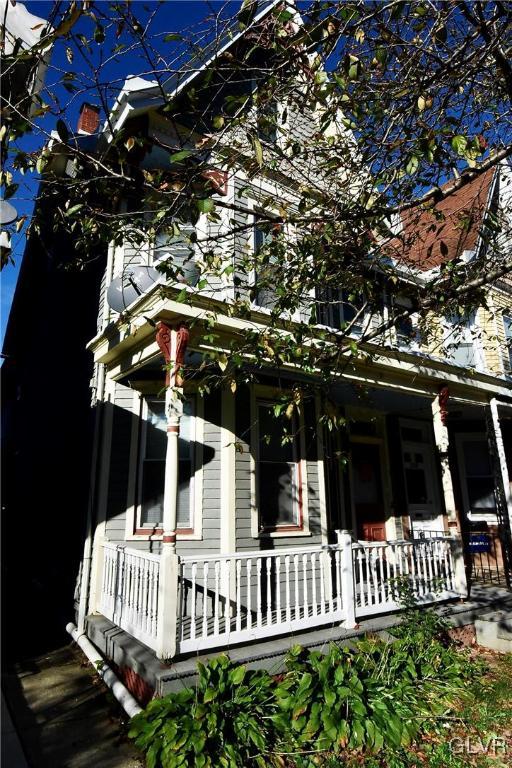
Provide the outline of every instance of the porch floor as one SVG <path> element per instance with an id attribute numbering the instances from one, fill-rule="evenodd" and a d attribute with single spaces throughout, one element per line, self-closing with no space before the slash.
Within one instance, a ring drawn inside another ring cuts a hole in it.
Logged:
<path id="1" fill-rule="evenodd" d="M 222 652 L 228 652 L 231 659 L 254 668 L 264 668 L 274 673 L 281 671 L 284 657 L 291 646 L 297 644 L 312 648 L 327 647 L 331 642 L 346 643 L 368 632 L 381 633 L 391 629 L 402 621 L 402 615 L 395 613 L 360 620 L 357 629 L 345 629 L 336 624 L 249 644 L 213 649 L 207 653 L 183 656 L 171 665 L 166 665 L 155 657 L 154 652 L 102 616 L 96 615 L 88 617 L 87 634 L 102 653 L 115 662 L 119 668 L 130 668 L 154 689 L 158 696 L 194 684 L 197 662 L 205 660 Z M 450 602 L 433 606 L 437 613 L 446 617 L 454 627 L 471 624 L 486 612 L 499 610 L 512 611 L 512 592 L 501 587 L 473 585 L 469 599 L 463 602 Z"/>

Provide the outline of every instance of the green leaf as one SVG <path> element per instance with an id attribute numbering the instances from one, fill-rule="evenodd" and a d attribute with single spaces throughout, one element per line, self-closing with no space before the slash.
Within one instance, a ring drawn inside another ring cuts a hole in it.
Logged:
<path id="1" fill-rule="evenodd" d="M 231 677 L 231 682 L 235 685 L 239 685 L 243 680 L 245 676 L 246 672 L 246 667 L 243 665 L 241 665 L 231 672 L 230 679 Z"/>
<path id="2" fill-rule="evenodd" d="M 179 41 L 183 40 L 183 36 L 178 33 L 169 33 L 164 36 L 163 40 L 164 42 Z"/>
<path id="3" fill-rule="evenodd" d="M 452 148 L 456 151 L 459 156 L 464 157 L 466 152 L 467 144 L 467 138 L 462 135 L 457 135 L 452 138 L 451 143 Z"/>
<path id="4" fill-rule="evenodd" d="M 76 204 L 67 210 L 65 215 L 67 216 L 71 216 L 73 215 L 83 208 L 83 204 Z"/>
<path id="5" fill-rule="evenodd" d="M 407 174 L 413 175 L 417 172 L 419 165 L 419 157 L 416 155 L 411 155 L 408 161 L 405 169 Z"/>
<path id="6" fill-rule="evenodd" d="M 215 699 L 216 698 L 218 694 L 217 690 L 211 687 L 209 687 L 205 692 L 203 701 L 206 703 L 211 701 Z"/>
<path id="7" fill-rule="evenodd" d="M 254 136 L 253 135 L 252 140 L 253 148 L 255 153 L 255 157 L 257 162 L 260 167 L 263 165 L 263 152 L 261 143 L 258 137 Z"/>
<path id="8" fill-rule="evenodd" d="M 200 213 L 207 213 L 211 211 L 215 208 L 215 204 L 213 200 L 209 198 L 200 199 L 196 200 L 196 205 Z"/>
<path id="9" fill-rule="evenodd" d="M 193 150 L 183 150 L 171 155 L 169 159 L 171 163 L 178 163 L 194 154 Z"/>

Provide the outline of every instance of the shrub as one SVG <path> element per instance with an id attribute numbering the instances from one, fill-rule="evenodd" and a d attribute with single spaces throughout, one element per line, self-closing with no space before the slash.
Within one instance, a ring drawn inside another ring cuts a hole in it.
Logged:
<path id="1" fill-rule="evenodd" d="M 250 671 L 234 664 L 224 654 L 199 667 L 198 683 L 195 690 L 187 689 L 150 703 L 144 712 L 133 718 L 129 734 L 147 754 L 147 768 L 226 768 L 274 766 L 301 768 L 341 764 L 342 753 L 364 752 L 366 761 L 385 759 L 397 767 L 405 764 L 400 756 L 422 730 L 434 731 L 454 701 L 462 696 L 465 679 L 474 674 L 475 666 L 449 642 L 444 622 L 430 611 L 416 611 L 411 608 L 405 621 L 395 632 L 400 636 L 392 643 L 377 637 L 368 637 L 351 648 L 332 645 L 326 654 L 295 646 L 286 657 L 286 673 L 273 678 L 265 671 Z"/>
<path id="2" fill-rule="evenodd" d="M 132 719 L 129 734 L 139 748 L 146 752 L 147 768 L 176 768 L 183 766 L 194 768 L 236 768 L 247 765 L 264 766 L 269 763 L 257 754 L 267 748 L 270 722 L 267 718 L 274 711 L 273 680 L 266 671 L 251 671 L 230 662 L 226 655 L 212 659 L 207 665 L 198 664 L 199 677 L 196 689 L 189 689 L 154 700 L 138 715 Z"/>

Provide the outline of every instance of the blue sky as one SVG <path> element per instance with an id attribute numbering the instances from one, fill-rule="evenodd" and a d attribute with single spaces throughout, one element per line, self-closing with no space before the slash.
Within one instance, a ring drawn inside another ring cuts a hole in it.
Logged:
<path id="1" fill-rule="evenodd" d="M 65 48 L 74 48 L 73 44 L 61 37 L 55 44 L 46 78 L 43 99 L 49 102 L 49 91 L 55 95 L 61 106 L 61 114 L 57 108 L 54 113 L 38 119 L 38 128 L 21 139 L 17 146 L 25 152 L 34 152 L 42 147 L 59 117 L 65 121 L 71 130 L 76 127 L 80 105 L 85 101 L 98 102 L 97 94 L 77 49 L 74 50 L 73 61 L 69 63 Z M 150 37 L 165 51 L 166 57 L 171 56 L 173 45 L 179 51 L 180 42 L 164 42 L 165 34 L 189 30 L 196 33 L 201 29 L 203 20 L 220 11 L 224 14 L 233 15 L 240 6 L 239 0 L 227 3 L 222 0 L 167 0 L 160 2 L 137 0 L 131 4 L 134 12 L 144 23 L 155 13 L 152 23 Z M 108 103 L 112 104 L 116 90 L 127 75 L 139 74 L 147 70 L 147 64 L 135 51 L 128 56 L 128 51 L 121 52 L 102 68 L 102 77 Z M 12 238 L 14 264 L 6 266 L 0 276 L 1 301 L 0 332 L 2 344 L 25 244 L 25 228 Z M 19 216 L 27 215 L 29 221 L 38 187 L 38 175 L 29 173 L 24 176 L 16 175 L 14 180 L 20 184 L 14 197 L 10 201 L 17 209 Z M 103 46 L 92 44 L 91 64 L 98 63 L 101 49 L 110 53 L 112 47 L 124 39 L 122 34 L 117 40 L 114 27 L 110 30 L 106 24 L 106 39 Z M 29 0 L 24 4 L 31 13 L 48 20 L 55 3 L 44 0 Z M 63 88 L 62 75 L 66 72 L 76 72 L 81 93 L 75 97 Z M 94 23 L 89 19 L 81 19 L 74 32 L 85 34 L 89 39 L 94 29 Z M 95 2 L 95 7 L 108 13 L 110 3 Z M 109 81 L 114 87 L 107 87 Z"/>

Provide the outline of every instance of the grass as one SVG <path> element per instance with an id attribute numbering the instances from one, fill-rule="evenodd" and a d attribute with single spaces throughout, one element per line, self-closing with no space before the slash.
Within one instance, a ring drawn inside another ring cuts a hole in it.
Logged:
<path id="1" fill-rule="evenodd" d="M 510 768 L 512 764 L 512 654 L 497 654 L 478 647 L 474 652 L 476 659 L 482 663 L 482 674 L 478 676 L 454 705 L 449 717 L 437 719 L 432 723 L 432 728 L 427 728 L 423 738 L 412 748 L 390 752 L 384 756 L 370 759 L 350 758 L 346 764 L 347 768 L 363 765 L 367 768 Z"/>

